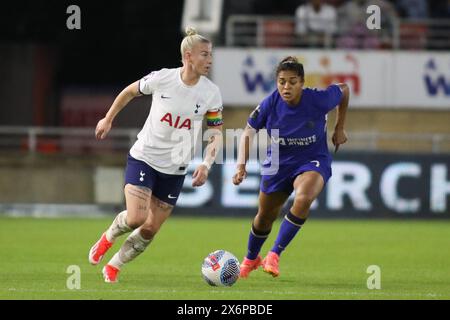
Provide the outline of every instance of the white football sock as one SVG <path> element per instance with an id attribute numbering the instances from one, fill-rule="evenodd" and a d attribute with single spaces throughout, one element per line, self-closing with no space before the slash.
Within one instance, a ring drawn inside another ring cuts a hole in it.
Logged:
<path id="1" fill-rule="evenodd" d="M 123 244 L 119 251 L 115 254 L 108 264 L 109 264 L 119 269 L 125 264 L 135 259 L 139 255 L 143 252 L 153 239 L 144 239 L 140 233 L 140 228 L 137 228 L 131 233 Z"/>
<path id="2" fill-rule="evenodd" d="M 128 226 L 126 222 L 127 216 L 127 211 L 125 210 L 118 214 L 111 225 L 106 232 L 106 238 L 109 242 L 113 242 L 117 239 L 116 238 L 123 234 L 131 231 L 132 229 Z"/>

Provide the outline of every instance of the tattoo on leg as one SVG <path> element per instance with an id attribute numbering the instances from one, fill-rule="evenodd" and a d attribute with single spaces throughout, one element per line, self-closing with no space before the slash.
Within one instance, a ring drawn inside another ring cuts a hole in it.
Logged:
<path id="1" fill-rule="evenodd" d="M 149 195 L 149 191 L 151 190 L 145 187 L 137 187 L 133 186 L 132 189 L 134 191 L 146 197 L 150 196 Z"/>
<path id="2" fill-rule="evenodd" d="M 133 190 L 128 190 L 128 194 L 136 197 L 142 200 L 146 201 L 149 200 L 139 194 L 134 192 Z"/>
<path id="3" fill-rule="evenodd" d="M 142 187 L 137 187 L 133 186 L 127 191 L 128 193 L 128 194 L 136 197 L 142 200 L 148 201 L 150 196 L 149 192 L 147 191 Z"/>
<path id="4" fill-rule="evenodd" d="M 169 205 L 159 200 L 157 201 L 157 205 L 159 208 L 166 209 L 170 206 Z"/>
<path id="5" fill-rule="evenodd" d="M 152 197 L 152 201 L 153 200 L 156 202 L 156 206 L 159 208 L 166 210 L 171 209 L 173 206 L 167 203 L 162 201 L 155 197 Z"/>

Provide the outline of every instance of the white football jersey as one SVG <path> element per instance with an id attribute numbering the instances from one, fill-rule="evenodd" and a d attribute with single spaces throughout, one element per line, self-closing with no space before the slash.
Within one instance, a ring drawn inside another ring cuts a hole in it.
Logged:
<path id="1" fill-rule="evenodd" d="M 152 94 L 152 105 L 144 126 L 137 136 L 137 140 L 130 150 L 131 157 L 145 162 L 158 171 L 164 173 L 181 175 L 186 174 L 188 165 L 193 157 L 196 143 L 199 141 L 204 115 L 208 112 L 222 111 L 222 99 L 218 86 L 202 75 L 196 85 L 188 86 L 181 80 L 181 68 L 174 69 L 163 69 L 152 72 L 139 81 L 139 90 L 141 94 L 148 95 Z"/>

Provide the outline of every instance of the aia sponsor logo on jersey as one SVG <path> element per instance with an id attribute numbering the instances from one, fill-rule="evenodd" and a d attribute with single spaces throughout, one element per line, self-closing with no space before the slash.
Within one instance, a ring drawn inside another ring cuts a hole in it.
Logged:
<path id="1" fill-rule="evenodd" d="M 180 116 L 176 116 L 176 118 L 170 113 L 166 113 L 161 119 L 160 121 L 162 122 L 166 122 L 170 125 L 169 126 L 179 129 L 185 128 L 189 130 L 191 129 L 191 121 L 189 118 L 182 121 Z"/>

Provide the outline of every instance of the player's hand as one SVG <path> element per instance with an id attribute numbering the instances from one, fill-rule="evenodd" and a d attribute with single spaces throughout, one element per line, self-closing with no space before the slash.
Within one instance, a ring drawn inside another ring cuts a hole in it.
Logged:
<path id="1" fill-rule="evenodd" d="M 332 140 L 333 144 L 335 147 L 335 154 L 338 150 L 340 145 L 345 143 L 347 141 L 347 137 L 346 133 L 344 129 L 335 129 L 335 130 L 332 136 Z"/>
<path id="2" fill-rule="evenodd" d="M 196 169 L 193 174 L 192 179 L 193 177 L 192 186 L 194 187 L 198 187 L 203 185 L 206 181 L 208 177 L 208 173 L 209 173 L 208 169 L 205 164 L 200 164 Z"/>
<path id="3" fill-rule="evenodd" d="M 239 165 L 237 168 L 235 175 L 233 177 L 233 184 L 238 185 L 247 177 L 247 173 L 245 167 L 245 165 Z"/>
<path id="4" fill-rule="evenodd" d="M 110 130 L 111 130 L 112 124 L 112 123 L 105 118 L 102 118 L 98 123 L 96 127 L 95 134 L 96 139 L 101 140 L 105 138 Z"/>

